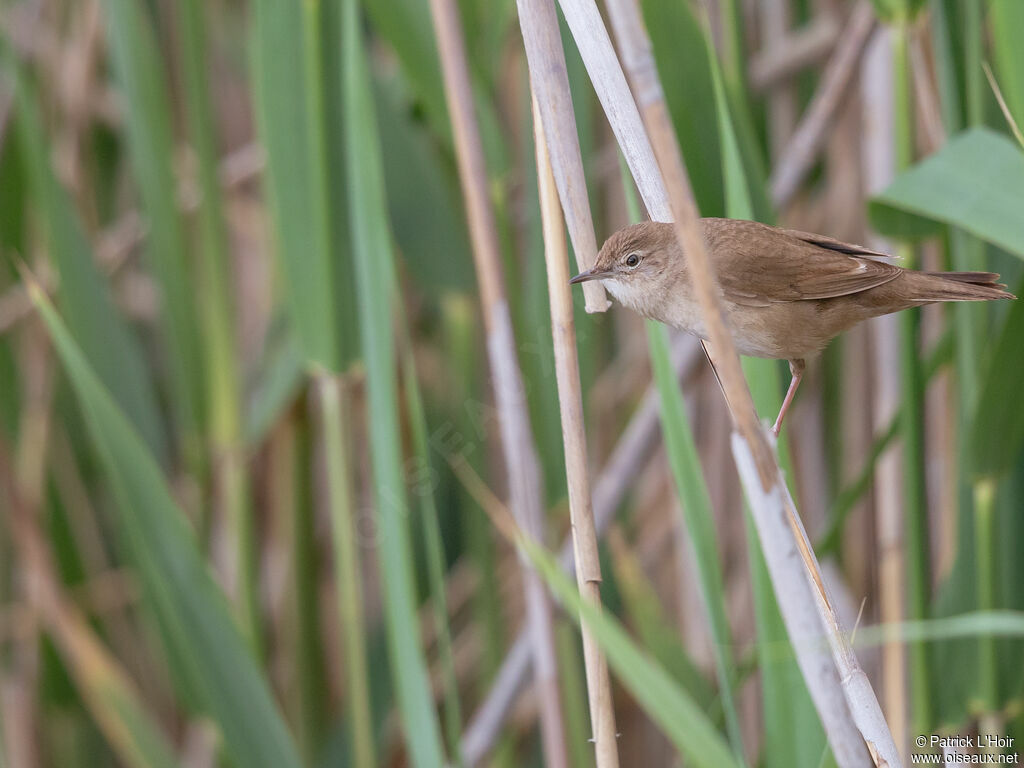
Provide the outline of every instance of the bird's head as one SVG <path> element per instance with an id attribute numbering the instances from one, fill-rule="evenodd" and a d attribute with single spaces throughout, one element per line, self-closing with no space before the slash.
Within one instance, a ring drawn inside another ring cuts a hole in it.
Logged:
<path id="1" fill-rule="evenodd" d="M 658 222 L 644 222 L 623 228 L 609 237 L 601 248 L 593 268 L 577 275 L 570 280 L 571 285 L 597 279 L 622 303 L 642 313 L 655 298 L 663 294 L 662 287 L 674 281 L 682 265 L 679 246 L 672 225 Z"/>

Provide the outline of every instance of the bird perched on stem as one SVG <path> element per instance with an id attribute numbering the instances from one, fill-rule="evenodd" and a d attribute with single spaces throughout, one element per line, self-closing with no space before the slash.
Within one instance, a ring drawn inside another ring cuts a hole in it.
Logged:
<path id="1" fill-rule="evenodd" d="M 705 241 L 724 301 L 726 319 L 740 355 L 789 360 L 792 380 L 772 431 L 777 435 L 801 380 L 806 358 L 821 351 L 835 336 L 866 319 L 934 302 L 1014 299 L 994 272 L 925 272 L 909 270 L 892 263 L 888 255 L 827 237 L 741 220 L 704 217 L 701 221 Z M 643 316 L 707 339 L 702 313 L 693 288 L 686 259 L 671 224 L 646 221 L 618 230 L 603 244 L 593 268 L 570 279 L 571 284 L 598 279 L 618 301 Z"/>

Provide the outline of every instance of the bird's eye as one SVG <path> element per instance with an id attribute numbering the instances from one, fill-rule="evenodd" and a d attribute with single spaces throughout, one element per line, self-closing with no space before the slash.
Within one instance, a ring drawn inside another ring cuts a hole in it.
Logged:
<path id="1" fill-rule="evenodd" d="M 638 253 L 631 253 L 626 257 L 625 262 L 626 266 L 631 268 L 635 268 L 640 262 L 641 258 Z"/>

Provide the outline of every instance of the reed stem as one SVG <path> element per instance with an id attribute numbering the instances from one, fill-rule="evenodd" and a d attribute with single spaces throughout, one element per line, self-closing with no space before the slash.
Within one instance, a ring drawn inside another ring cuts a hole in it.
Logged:
<path id="1" fill-rule="evenodd" d="M 314 388 L 318 402 L 325 479 L 335 561 L 334 576 L 339 608 L 339 637 L 343 638 L 347 711 L 351 729 L 353 764 L 357 768 L 372 768 L 377 764 L 374 743 L 363 608 L 360 586 L 362 582 L 354 514 L 354 495 L 351 480 L 352 459 L 346 436 L 352 433 L 347 394 L 344 384 L 334 375 L 322 372 L 314 376 Z"/>
<path id="2" fill-rule="evenodd" d="M 431 0 L 430 7 L 439 47 L 446 99 L 451 117 L 460 182 L 467 214 L 476 274 L 482 307 L 492 385 L 496 402 L 510 498 L 509 506 L 521 530 L 538 542 L 544 542 L 544 512 L 539 464 L 530 424 L 523 381 L 516 354 L 512 321 L 506 296 L 501 255 L 480 133 L 475 111 L 458 8 L 454 0 Z M 532 631 L 534 670 L 540 708 L 540 728 L 546 764 L 555 768 L 567 765 L 563 712 L 560 699 L 551 600 L 538 575 L 521 557 L 528 623 Z"/>
<path id="3" fill-rule="evenodd" d="M 597 610 L 601 609 L 601 571 L 588 474 L 581 386 L 568 266 L 568 255 L 558 197 L 538 108 L 534 98 L 533 115 L 535 146 L 556 371 L 576 565 L 576 579 L 582 598 Z M 607 662 L 590 628 L 583 622 L 581 627 L 593 739 L 598 768 L 614 768 L 619 765 L 615 719 Z"/>
<path id="4" fill-rule="evenodd" d="M 919 309 L 910 309 L 900 313 L 901 406 L 904 494 L 904 556 L 906 587 L 906 615 L 912 620 L 922 620 L 927 616 L 930 599 L 930 561 L 924 445 L 924 389 L 919 350 L 921 317 Z M 914 146 L 914 101 L 912 96 L 909 48 L 910 26 L 901 22 L 893 30 L 893 98 L 895 122 L 896 172 L 908 169 L 913 162 Z M 929 683 L 927 645 L 922 641 L 914 641 L 908 647 L 912 704 L 913 732 L 926 733 L 931 723 L 931 695 Z M 913 246 L 901 245 L 898 252 L 906 266 L 912 267 L 917 263 Z"/>

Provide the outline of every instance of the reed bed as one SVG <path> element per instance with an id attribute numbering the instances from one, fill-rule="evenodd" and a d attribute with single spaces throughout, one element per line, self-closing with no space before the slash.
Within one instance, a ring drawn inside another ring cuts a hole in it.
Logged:
<path id="1" fill-rule="evenodd" d="M 1018 296 L 1024 284 L 1024 56 L 1014 31 L 1024 27 L 1020 0 L 308 0 L 302 3 L 142 0 L 8 0 L 0 4 L 0 767 L 71 766 L 737 766 L 906 765 L 922 754 L 1012 760 L 1024 738 L 1024 412 L 1016 392 L 1024 372 L 1024 302 L 924 307 L 844 334 L 811 367 L 777 445 L 765 431 L 784 394 L 784 363 L 736 357 L 696 216 L 749 218 L 886 248 L 910 267 L 996 271 Z M 712 337 L 708 347 L 614 306 L 596 281 L 570 291 L 568 275 L 591 266 L 606 235 L 643 217 L 673 222 L 689 256 Z"/>

